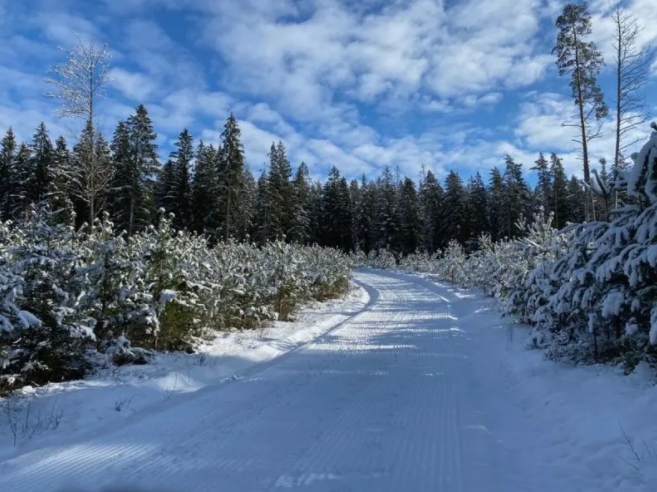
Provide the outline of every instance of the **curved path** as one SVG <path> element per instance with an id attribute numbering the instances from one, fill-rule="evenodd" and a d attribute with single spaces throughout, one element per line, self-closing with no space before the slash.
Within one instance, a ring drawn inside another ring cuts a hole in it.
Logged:
<path id="1" fill-rule="evenodd" d="M 356 280 L 369 292 L 371 300 L 365 309 L 307 346 L 232 381 L 163 403 L 160 409 L 136 417 L 121 428 L 104 429 L 91 435 L 74 437 L 59 445 L 28 452 L 0 464 L 0 490 L 16 492 L 45 492 L 63 490 L 99 490 L 125 484 L 138 490 L 240 492 L 296 489 L 300 491 L 419 492 L 475 492 L 519 490 L 510 480 L 510 464 L 486 425 L 489 392 L 479 377 L 474 339 L 465 332 L 450 291 L 411 276 L 366 271 L 357 273 Z"/>

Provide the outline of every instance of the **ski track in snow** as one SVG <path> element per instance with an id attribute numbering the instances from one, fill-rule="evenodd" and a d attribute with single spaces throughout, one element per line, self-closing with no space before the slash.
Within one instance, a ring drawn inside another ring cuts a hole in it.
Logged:
<path id="1" fill-rule="evenodd" d="M 254 492 L 296 490 L 303 492 L 335 491 L 484 492 L 581 491 L 581 486 L 569 488 L 567 480 L 555 480 L 538 449 L 527 444 L 539 436 L 518 408 L 514 412 L 499 391 L 500 382 L 509 377 L 498 367 L 488 365 L 486 341 L 470 334 L 467 321 L 479 304 L 463 301 L 455 292 L 422 279 L 401 274 L 361 271 L 356 278 L 370 296 L 370 303 L 314 342 L 270 362 L 246 371 L 238 379 L 188 395 L 178 402 L 163 402 L 160 409 L 122 422 L 122 426 L 25 452 L 0 463 L 0 489 L 14 492 L 95 491 L 110 487 L 132 487 L 119 490 Z"/>

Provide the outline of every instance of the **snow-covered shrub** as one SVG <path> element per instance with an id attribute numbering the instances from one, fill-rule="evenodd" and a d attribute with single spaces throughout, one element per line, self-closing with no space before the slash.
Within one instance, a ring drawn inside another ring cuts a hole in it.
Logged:
<path id="1" fill-rule="evenodd" d="M 22 230 L 14 230 L 9 223 L 2 226 L 0 272 L 4 300 L 0 341 L 4 354 L 1 372 L 0 391 L 29 382 L 40 384 L 48 381 L 82 377 L 88 368 L 84 354 L 90 342 L 94 340 L 93 322 L 80 307 L 79 301 L 85 287 L 74 273 L 81 259 L 74 249 L 78 239 L 71 229 L 52 220 L 49 209 L 34 207 Z"/>
<path id="2" fill-rule="evenodd" d="M 430 254 L 426 252 L 415 252 L 405 257 L 400 261 L 399 268 L 408 271 L 428 274 L 432 274 L 436 272 L 437 262 L 440 254 Z"/>
<path id="3" fill-rule="evenodd" d="M 591 222 L 570 227 L 564 233 L 567 240 L 560 257 L 550 265 L 545 265 L 532 271 L 525 286 L 535 292 L 534 297 L 528 297 L 518 290 L 516 302 L 510 306 L 510 312 L 534 324 L 533 339 L 535 345 L 545 349 L 551 358 L 578 361 L 620 361 L 630 372 L 640 360 L 655 360 L 657 339 L 657 130 L 635 158 L 635 166 L 624 180 L 626 201 L 609 213 L 609 219 Z"/>
<path id="4" fill-rule="evenodd" d="M 145 363 L 154 350 L 192 350 L 194 340 L 209 330 L 232 328 L 254 328 L 265 320 L 286 319 L 304 302 L 336 297 L 347 291 L 351 274 L 350 259 L 338 250 L 274 242 L 261 246 L 228 242 L 209 247 L 205 237 L 174 231 L 169 217 L 161 217 L 157 225 L 129 238 L 115 235 L 113 225 L 106 216 L 96 221 L 90 233 L 78 233 L 52 219 L 47 209 L 35 210 L 26 224 L 0 223 L 0 393 L 31 381 L 35 383 L 82 377 L 88 367 L 89 351 L 101 352 L 117 363 Z"/>
<path id="5" fill-rule="evenodd" d="M 398 264 L 397 260 L 392 252 L 388 249 L 381 249 L 376 251 L 371 251 L 368 255 L 367 262 L 367 266 L 372 268 L 383 269 L 392 269 L 396 268 Z"/>

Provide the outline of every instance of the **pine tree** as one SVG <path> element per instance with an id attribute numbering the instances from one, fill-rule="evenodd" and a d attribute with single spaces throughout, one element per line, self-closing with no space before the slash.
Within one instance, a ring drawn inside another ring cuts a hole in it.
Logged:
<path id="1" fill-rule="evenodd" d="M 591 34 L 591 18 L 586 1 L 578 4 L 567 4 L 555 23 L 559 32 L 553 52 L 557 54 L 557 67 L 561 76 L 570 75 L 570 85 L 572 94 L 578 109 L 578 114 L 576 122 L 568 125 L 578 128 L 582 150 L 584 183 L 590 184 L 589 142 L 600 135 L 600 129 L 591 127 L 591 116 L 598 120 L 607 116 L 608 108 L 604 101 L 603 94 L 597 83 L 597 77 L 604 64 L 604 60 L 595 43 L 586 40 Z M 593 202 L 592 193 L 589 193 L 587 212 L 587 218 L 594 218 Z"/>
<path id="2" fill-rule="evenodd" d="M 16 156 L 17 144 L 13 130 L 9 128 L 1 143 L 0 154 L 0 221 L 10 220 L 12 209 L 12 199 L 11 197 L 14 193 L 11 187 L 12 180 L 11 175 L 14 169 Z"/>
<path id="3" fill-rule="evenodd" d="M 120 124 L 116 131 L 113 145 L 116 168 L 113 190 L 116 198 L 115 205 L 115 218 L 119 227 L 127 232 L 129 237 L 153 221 L 155 217 L 154 181 L 159 170 L 156 140 L 157 136 L 154 130 L 151 120 L 145 107 L 140 105 L 124 124 Z"/>
<path id="4" fill-rule="evenodd" d="M 214 234 L 216 238 L 222 238 L 226 240 L 231 237 L 242 241 L 248 232 L 248 222 L 245 217 L 240 214 L 240 208 L 244 195 L 244 152 L 240 137 L 241 133 L 235 117 L 232 112 L 224 126 L 221 149 L 218 154 L 217 171 L 219 200 Z"/>

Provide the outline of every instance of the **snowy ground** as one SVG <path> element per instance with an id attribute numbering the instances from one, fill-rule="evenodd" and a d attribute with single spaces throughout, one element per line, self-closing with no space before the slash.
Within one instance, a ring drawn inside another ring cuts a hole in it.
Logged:
<path id="1" fill-rule="evenodd" d="M 590 491 L 657 491 L 657 422 L 652 415 L 657 405 L 657 391 L 644 373 L 626 377 L 611 368 L 571 368 L 544 361 L 539 353 L 523 351 L 525 335 L 521 329 L 511 330 L 484 298 L 404 274 L 364 271 L 356 275 L 367 291 L 307 315 L 301 323 L 271 330 L 262 341 L 256 335 L 230 334 L 223 347 L 215 344 L 203 362 L 190 363 L 187 356 L 164 356 L 154 367 L 134 369 L 119 376 L 60 387 L 35 398 L 35 404 L 58 402 L 64 413 L 58 429 L 45 431 L 16 447 L 6 446 L 0 459 L 0 490 L 25 491 L 98 490 L 119 484 L 168 491 L 271 491 L 281 489 L 312 491 L 586 492 Z M 271 358 L 332 328 L 336 328 L 306 345 L 276 359 Z M 118 412 L 115 402 L 132 397 Z M 217 384 L 237 371 L 239 377 Z"/>
<path id="2" fill-rule="evenodd" d="M 364 309 L 369 299 L 367 292 L 354 284 L 345 299 L 309 305 L 299 313 L 295 322 L 275 322 L 265 328 L 253 331 L 237 331 L 221 334 L 214 340 L 199 346 L 197 354 L 158 354 L 151 364 L 140 366 L 126 366 L 103 371 L 87 380 L 50 385 L 43 388 L 24 388 L 17 402 L 0 402 L 0 459 L 57 442 L 64 435 L 68 436 L 108 426 L 119 426 L 139 418 L 139 414 L 151 408 L 174 403 L 180 394 L 195 392 L 239 377 L 242 372 L 257 364 L 265 363 L 300 347 Z M 15 422 L 16 442 L 10 424 L 10 420 Z"/>

